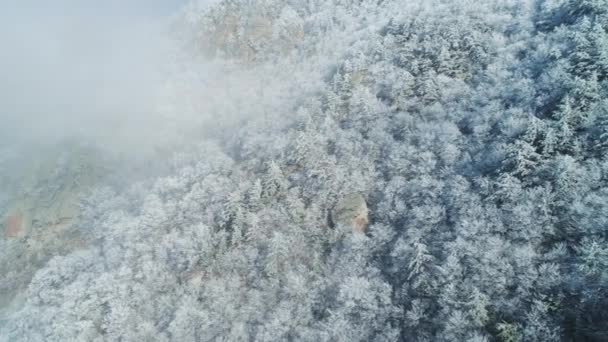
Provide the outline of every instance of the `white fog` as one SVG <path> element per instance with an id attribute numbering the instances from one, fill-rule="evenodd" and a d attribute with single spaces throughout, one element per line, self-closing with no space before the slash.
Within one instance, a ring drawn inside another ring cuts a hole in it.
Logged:
<path id="1" fill-rule="evenodd" d="M 0 1 L 0 342 L 27 341 L 476 341 L 608 341 L 608 53 L 608 0 L 122 0 Z"/>

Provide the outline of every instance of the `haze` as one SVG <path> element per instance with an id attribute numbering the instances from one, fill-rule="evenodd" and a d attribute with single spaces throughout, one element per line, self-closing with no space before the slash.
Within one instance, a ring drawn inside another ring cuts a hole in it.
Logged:
<path id="1" fill-rule="evenodd" d="M 145 128 L 146 118 L 153 109 L 153 99 L 163 79 L 161 67 L 169 58 L 171 50 L 164 30 L 172 14 L 177 11 L 184 1 L 157 0 L 151 1 L 136 0 L 126 1 L 89 1 L 61 0 L 52 2 L 26 1 L 3 2 L 0 6 L 0 39 L 3 47 L 0 56 L 0 116 L 2 123 L 0 144 L 49 143 L 66 138 L 91 139 L 116 139 L 117 131 L 133 133 Z"/>

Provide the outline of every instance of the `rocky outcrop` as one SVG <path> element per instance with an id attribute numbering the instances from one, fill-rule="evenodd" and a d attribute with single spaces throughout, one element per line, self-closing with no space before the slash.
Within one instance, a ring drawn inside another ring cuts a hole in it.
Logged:
<path id="1" fill-rule="evenodd" d="M 23 213 L 20 211 L 15 211 L 7 216 L 4 221 L 4 234 L 5 238 L 14 238 L 23 237 L 26 233 L 25 229 Z"/>
<path id="2" fill-rule="evenodd" d="M 256 59 L 266 55 L 286 55 L 304 39 L 304 30 L 302 18 L 296 11 L 286 4 L 274 3 L 253 2 L 252 4 L 221 4 L 206 14 L 202 32 L 196 45 L 201 47 L 202 51 L 209 56 L 221 55 L 222 57 L 244 62 L 252 62 Z"/>
<path id="3" fill-rule="evenodd" d="M 369 210 L 364 197 L 359 193 L 353 193 L 345 196 L 337 203 L 332 212 L 331 216 L 333 224 L 339 227 L 349 227 L 355 233 L 364 234 L 367 230 L 369 223 Z"/>
<path id="4" fill-rule="evenodd" d="M 0 311 L 5 307 L 21 292 L 26 288 L 35 272 L 54 256 L 65 254 L 84 245 L 86 241 L 76 228 L 80 214 L 79 203 L 80 198 L 99 178 L 99 166 L 93 159 L 95 154 L 88 150 L 72 149 L 68 146 L 61 146 L 54 148 L 28 151 L 27 156 L 36 156 L 28 160 L 16 160 L 12 163 L 20 167 L 13 172 L 16 176 L 12 180 L 0 179 L 0 189 L 6 197 L 0 208 L 0 275 Z"/>

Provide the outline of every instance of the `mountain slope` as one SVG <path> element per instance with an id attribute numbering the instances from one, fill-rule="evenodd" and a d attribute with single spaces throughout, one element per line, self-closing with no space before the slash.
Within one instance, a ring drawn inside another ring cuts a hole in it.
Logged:
<path id="1" fill-rule="evenodd" d="M 175 153 L 169 175 L 117 194 L 101 188 L 88 198 L 79 222 L 93 238 L 88 248 L 51 260 L 35 276 L 26 293 L 27 303 L 7 320 L 0 335 L 6 340 L 165 341 L 245 340 L 350 341 L 506 341 L 603 340 L 608 332 L 604 326 L 608 293 L 607 207 L 608 57 L 608 4 L 605 0 L 497 1 L 438 0 L 413 2 L 352 0 L 260 1 L 235 0 L 199 11 L 193 6 L 185 10 L 174 30 L 197 63 L 221 67 L 226 79 L 217 86 L 227 92 L 226 103 L 207 107 L 205 94 L 196 91 L 197 82 L 175 80 L 204 120 L 191 148 Z M 368 206 L 370 224 L 365 235 L 331 219 L 336 203 L 360 193 Z"/>

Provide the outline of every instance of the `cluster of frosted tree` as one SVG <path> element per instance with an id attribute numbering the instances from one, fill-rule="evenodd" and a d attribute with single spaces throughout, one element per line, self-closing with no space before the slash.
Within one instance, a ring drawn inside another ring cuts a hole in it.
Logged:
<path id="1" fill-rule="evenodd" d="M 89 248 L 52 259 L 29 284 L 26 306 L 10 318 L 0 335 L 8 341 L 507 341 L 604 341 L 608 336 L 608 0 L 508 0 L 484 1 L 452 0 L 386 1 L 356 0 L 226 0 L 206 11 L 190 7 L 179 28 L 184 42 L 204 59 L 223 60 L 232 72 L 258 76 L 260 88 L 245 97 L 235 93 L 229 111 L 242 110 L 242 120 L 223 125 L 221 110 L 196 146 L 173 157 L 171 173 L 153 182 L 134 185 L 129 191 L 99 189 L 84 201 L 81 228 L 92 236 Z M 339 198 L 354 192 L 365 194 L 370 210 L 370 229 L 364 236 L 330 224 L 329 213 Z"/>

